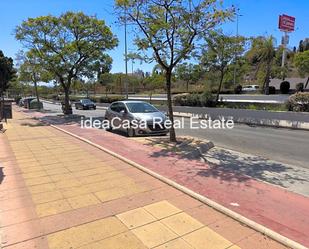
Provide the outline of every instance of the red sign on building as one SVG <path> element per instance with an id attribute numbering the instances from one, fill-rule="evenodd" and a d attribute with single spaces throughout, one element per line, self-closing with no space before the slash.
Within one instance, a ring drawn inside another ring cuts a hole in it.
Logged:
<path id="1" fill-rule="evenodd" d="M 280 15 L 279 18 L 279 29 L 283 31 L 290 32 L 295 30 L 295 17 L 290 16 L 286 15 Z"/>

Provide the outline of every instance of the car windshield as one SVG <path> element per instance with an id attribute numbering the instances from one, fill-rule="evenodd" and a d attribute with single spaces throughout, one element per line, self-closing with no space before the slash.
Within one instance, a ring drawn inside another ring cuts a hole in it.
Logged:
<path id="1" fill-rule="evenodd" d="M 131 113 L 147 113 L 158 112 L 158 110 L 153 106 L 147 103 L 138 103 L 134 102 L 136 103 L 128 103 L 126 104 L 128 108 Z"/>
<path id="2" fill-rule="evenodd" d="M 92 101 L 88 99 L 83 99 L 82 102 L 85 103 L 91 103 Z"/>

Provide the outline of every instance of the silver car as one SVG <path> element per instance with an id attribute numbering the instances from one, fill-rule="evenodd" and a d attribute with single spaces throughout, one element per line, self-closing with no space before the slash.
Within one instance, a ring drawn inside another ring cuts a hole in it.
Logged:
<path id="1" fill-rule="evenodd" d="M 160 111 L 152 105 L 146 102 L 140 101 L 118 101 L 112 103 L 106 111 L 105 118 L 110 124 L 109 129 L 119 129 L 124 130 L 127 134 L 127 136 L 132 137 L 136 135 L 143 135 L 147 134 L 154 135 L 165 135 L 170 131 L 165 128 L 164 124 L 167 118 L 165 114 Z M 126 124 L 128 123 L 132 124 L 129 128 Z M 136 128 L 136 123 L 140 124 Z"/>

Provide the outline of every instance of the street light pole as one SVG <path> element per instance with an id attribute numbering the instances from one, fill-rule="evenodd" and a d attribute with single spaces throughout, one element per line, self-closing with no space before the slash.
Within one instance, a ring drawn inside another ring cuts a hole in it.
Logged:
<path id="1" fill-rule="evenodd" d="M 128 61 L 127 48 L 127 7 L 125 7 L 125 21 L 124 25 L 125 31 L 125 72 L 126 76 L 125 81 L 125 85 L 126 99 L 128 99 L 128 78 L 127 80 L 128 74 L 128 63 L 127 65 Z"/>
<path id="2" fill-rule="evenodd" d="M 235 60 L 234 64 L 234 68 L 233 81 L 234 87 L 236 84 L 236 74 L 237 58 L 237 53 L 235 48 L 234 62 Z M 240 37 L 239 36 L 239 16 L 243 16 L 238 13 L 240 9 L 238 7 L 237 11 L 236 16 L 236 38 Z"/>

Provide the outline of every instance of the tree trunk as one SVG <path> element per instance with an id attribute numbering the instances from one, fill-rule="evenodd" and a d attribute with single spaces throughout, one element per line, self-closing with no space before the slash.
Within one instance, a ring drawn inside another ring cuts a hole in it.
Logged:
<path id="1" fill-rule="evenodd" d="M 65 98 L 64 99 L 64 114 L 69 115 L 67 114 L 71 114 L 70 108 L 71 110 L 70 104 L 69 89 L 68 87 L 64 87 Z"/>
<path id="2" fill-rule="evenodd" d="M 186 92 L 189 93 L 189 81 L 187 81 L 186 84 Z"/>
<path id="3" fill-rule="evenodd" d="M 166 82 L 167 92 L 168 110 L 169 118 L 172 124 L 172 126 L 170 130 L 170 142 L 177 142 L 176 137 L 176 135 L 174 127 L 174 121 L 173 110 L 172 103 L 171 86 L 171 82 L 172 74 L 171 70 L 167 70 L 166 73 Z"/>
<path id="4" fill-rule="evenodd" d="M 270 73 L 271 67 L 269 63 L 268 62 L 266 74 L 263 86 L 264 87 L 264 91 L 265 95 L 269 95 L 269 87 L 270 77 Z"/>
<path id="5" fill-rule="evenodd" d="M 309 81 L 309 75 L 307 81 L 305 84 L 304 90 L 305 89 L 306 89 L 308 85 Z"/>
<path id="6" fill-rule="evenodd" d="M 0 107 L 0 124 L 3 118 L 4 119 L 5 119 L 4 114 L 4 92 L 2 88 L 0 90 L 0 102 L 1 100 Z"/>
<path id="7" fill-rule="evenodd" d="M 220 80 L 220 81 L 216 97 L 216 103 L 218 103 L 219 99 L 219 97 L 223 81 L 224 73 L 225 72 L 221 71 Z"/>
<path id="8" fill-rule="evenodd" d="M 38 110 L 40 110 L 40 102 L 38 90 L 37 82 L 35 81 L 34 80 L 34 84 L 36 99 L 37 97 Z"/>

